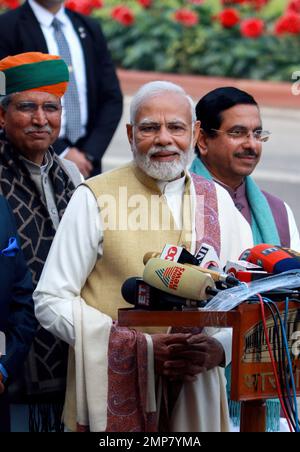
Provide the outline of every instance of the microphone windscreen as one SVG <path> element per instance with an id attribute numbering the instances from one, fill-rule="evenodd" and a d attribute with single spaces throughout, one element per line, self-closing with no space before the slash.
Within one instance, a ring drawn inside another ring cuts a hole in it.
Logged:
<path id="1" fill-rule="evenodd" d="M 214 283 L 210 275 L 205 273 L 200 272 L 190 267 L 169 261 L 164 260 L 157 258 L 152 258 L 147 263 L 144 269 L 143 280 L 150 285 L 162 291 L 188 299 L 199 300 L 207 299 L 208 297 L 206 291 L 208 287 L 213 288 L 215 287 Z"/>
<path id="2" fill-rule="evenodd" d="M 137 277 L 131 277 L 126 280 L 123 284 L 121 288 L 121 294 L 125 301 L 131 304 L 135 305 L 136 299 L 137 293 L 136 295 L 137 285 Z"/>
<path id="3" fill-rule="evenodd" d="M 268 244 L 259 244 L 252 248 L 247 250 L 242 254 L 241 258 L 248 261 L 261 266 L 269 273 L 281 273 L 286 271 L 300 268 L 300 260 L 296 253 L 291 250 L 286 249 L 281 247 Z"/>

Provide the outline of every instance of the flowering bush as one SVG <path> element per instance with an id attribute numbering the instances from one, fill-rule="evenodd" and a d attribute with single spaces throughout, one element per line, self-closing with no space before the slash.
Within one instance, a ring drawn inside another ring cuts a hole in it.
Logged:
<path id="1" fill-rule="evenodd" d="M 91 14 L 100 21 L 115 63 L 122 68 L 208 75 L 271 80 L 290 80 L 293 72 L 299 70 L 300 28 L 300 0 L 84 0 L 67 0 L 65 5 L 84 14 Z M 0 0 L 0 7 L 16 7 L 18 0 Z"/>
<path id="2" fill-rule="evenodd" d="M 5 9 L 5 8 L 14 9 L 21 5 L 19 4 L 22 3 L 18 0 L 0 0 L 0 8 Z"/>
<path id="3" fill-rule="evenodd" d="M 272 80 L 291 80 L 292 73 L 299 69 L 300 30 L 300 0 L 281 1 L 277 0 L 170 0 L 166 1 L 152 0 L 110 1 L 106 0 L 103 9 L 95 10 L 94 14 L 100 20 L 115 62 L 122 68 L 233 77 Z"/>

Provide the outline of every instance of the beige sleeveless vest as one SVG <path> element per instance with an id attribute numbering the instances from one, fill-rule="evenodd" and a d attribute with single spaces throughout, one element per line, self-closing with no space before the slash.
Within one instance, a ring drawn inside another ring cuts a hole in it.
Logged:
<path id="1" fill-rule="evenodd" d="M 167 206 L 165 198 L 159 191 L 154 181 L 143 173 L 135 166 L 131 164 L 122 168 L 92 179 L 86 183 L 96 197 L 101 213 L 102 222 L 106 222 L 104 226 L 103 257 L 98 260 L 83 289 L 81 294 L 86 303 L 100 310 L 116 321 L 118 308 L 131 306 L 121 298 L 121 288 L 124 281 L 128 278 L 134 276 L 142 276 L 144 267 L 143 262 L 143 255 L 150 251 L 160 252 L 166 243 L 173 244 L 183 244 L 190 250 L 190 239 L 191 228 L 190 213 L 186 230 L 182 231 L 175 228 L 172 215 Z M 190 186 L 190 181 L 185 185 Z"/>
<path id="2" fill-rule="evenodd" d="M 103 255 L 97 262 L 80 294 L 87 304 L 101 311 L 116 321 L 119 308 L 133 307 L 121 298 L 121 288 L 124 281 L 131 277 L 143 275 L 143 257 L 148 251 L 160 252 L 166 244 L 184 245 L 190 251 L 192 229 L 191 200 L 190 196 L 184 196 L 183 203 L 183 230 L 176 229 L 172 215 L 167 205 L 165 197 L 161 193 L 154 180 L 143 173 L 135 164 L 131 163 L 122 167 L 95 177 L 85 183 L 93 193 L 97 201 L 104 229 Z M 76 429 L 76 409 L 74 351 L 70 349 L 64 421 L 71 430 Z M 154 328 L 138 328 L 146 333 L 166 332 L 166 328 Z M 185 187 L 185 195 L 189 195 L 191 181 L 187 176 Z"/>

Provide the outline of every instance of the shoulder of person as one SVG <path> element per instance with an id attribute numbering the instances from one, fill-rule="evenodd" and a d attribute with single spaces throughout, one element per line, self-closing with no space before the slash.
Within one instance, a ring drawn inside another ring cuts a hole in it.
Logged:
<path id="1" fill-rule="evenodd" d="M 75 186 L 77 186 L 83 182 L 83 177 L 80 172 L 75 163 L 67 159 L 63 159 L 59 158 L 61 164 L 70 177 Z"/>
<path id="2" fill-rule="evenodd" d="M 8 20 L 9 22 L 14 19 L 18 19 L 21 15 L 22 13 L 22 9 L 23 8 L 19 7 L 18 8 L 7 11 L 1 14 L 0 15 L 0 20 L 1 24 L 3 23 L 7 23 Z"/>
<path id="3" fill-rule="evenodd" d="M 272 201 L 275 202 L 282 204 L 286 204 L 282 199 L 275 195 L 270 193 L 265 190 L 261 190 L 261 191 L 269 202 L 269 199 L 272 203 Z"/>
<path id="4" fill-rule="evenodd" d="M 89 29 L 94 32 L 97 31 L 101 30 L 101 27 L 99 21 L 94 18 L 81 14 L 67 8 L 66 7 L 66 12 L 70 19 L 72 20 L 72 19 L 83 24 Z"/>
<path id="5" fill-rule="evenodd" d="M 0 14 L 0 25 L 1 23 L 0 32 L 2 36 L 4 32 L 5 33 L 12 32 L 13 30 L 18 24 L 21 17 L 21 12 L 18 7 L 17 9 L 11 10 Z"/>
<path id="6" fill-rule="evenodd" d="M 0 15 L 1 24 L 9 22 L 13 20 L 16 20 L 23 17 L 28 17 L 28 14 L 33 14 L 33 12 L 28 2 L 25 1 L 23 4 L 16 8 L 7 11 L 1 14 Z"/>

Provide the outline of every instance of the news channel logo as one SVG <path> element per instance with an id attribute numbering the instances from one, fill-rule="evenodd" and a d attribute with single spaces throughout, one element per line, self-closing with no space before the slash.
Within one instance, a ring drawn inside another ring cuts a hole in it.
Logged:
<path id="1" fill-rule="evenodd" d="M 4 333 L 0 331 L 0 356 L 3 355 L 5 355 L 6 351 L 6 340 L 5 335 Z"/>

